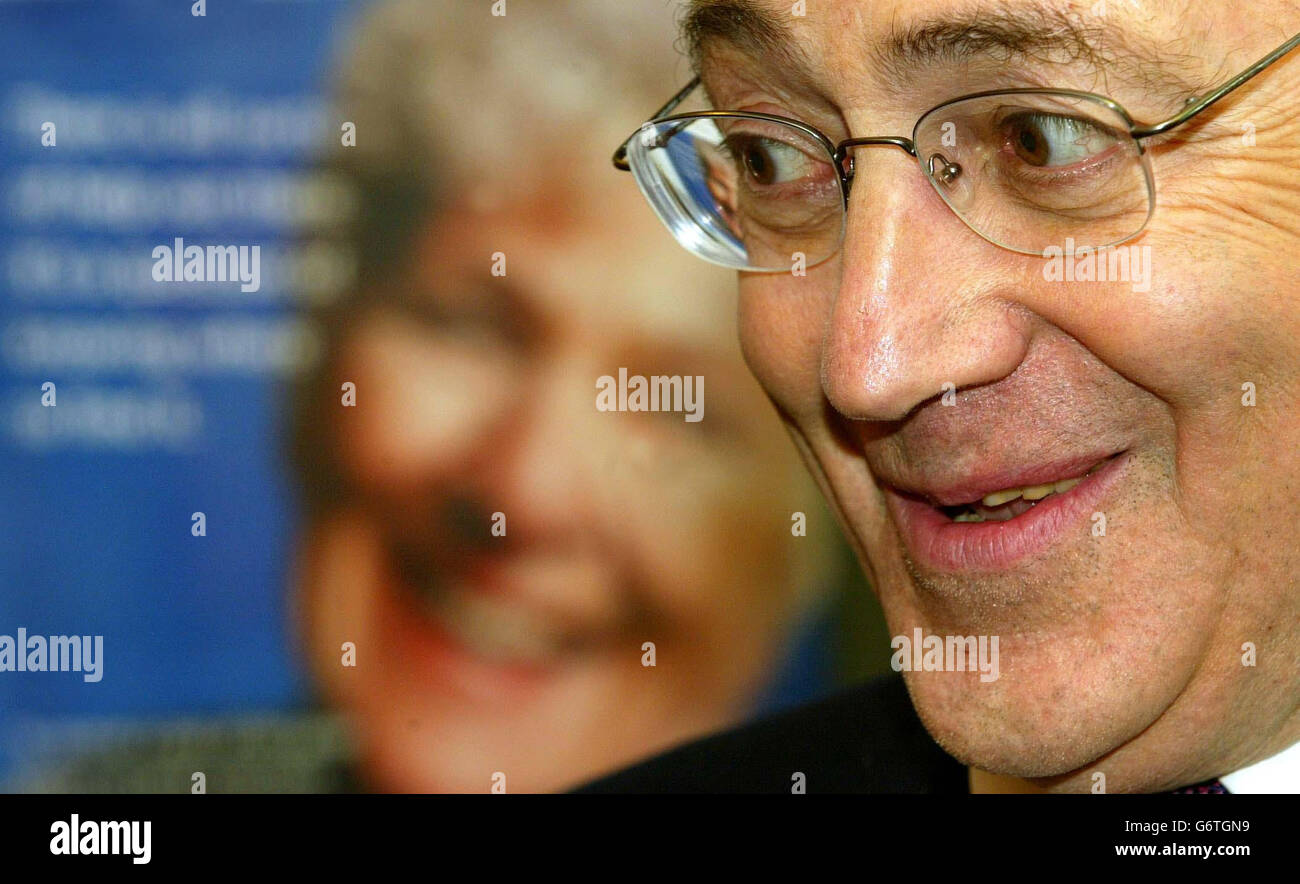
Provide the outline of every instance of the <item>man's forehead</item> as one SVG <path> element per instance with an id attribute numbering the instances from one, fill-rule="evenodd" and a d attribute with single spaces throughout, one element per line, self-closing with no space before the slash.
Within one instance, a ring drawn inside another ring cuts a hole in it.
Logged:
<path id="1" fill-rule="evenodd" d="M 719 50 L 737 50 L 761 60 L 779 63 L 790 78 L 826 82 L 849 66 L 870 68 L 884 82 L 904 81 L 931 66 L 977 60 L 1039 66 L 1070 65 L 1095 71 L 1108 80 L 1117 75 L 1175 96 L 1206 88 L 1203 49 L 1192 49 L 1204 32 L 1217 27 L 1223 13 L 1216 3 L 1153 4 L 1145 0 L 1110 0 L 1090 4 L 1057 0 L 820 0 L 798 9 L 783 0 L 692 0 L 683 21 L 683 36 L 696 65 L 707 75 L 708 58 Z"/>

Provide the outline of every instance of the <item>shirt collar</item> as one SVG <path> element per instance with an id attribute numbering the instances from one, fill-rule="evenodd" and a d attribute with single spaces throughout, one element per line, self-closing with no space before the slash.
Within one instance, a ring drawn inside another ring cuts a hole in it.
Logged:
<path id="1" fill-rule="evenodd" d="M 1228 775 L 1221 776 L 1220 780 L 1230 793 L 1239 794 L 1300 794 L 1300 741 L 1279 753 Z"/>

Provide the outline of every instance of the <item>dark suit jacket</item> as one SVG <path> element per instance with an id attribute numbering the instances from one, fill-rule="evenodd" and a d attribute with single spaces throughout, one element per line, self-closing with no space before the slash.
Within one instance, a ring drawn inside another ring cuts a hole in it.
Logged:
<path id="1" fill-rule="evenodd" d="M 888 675 L 818 702 L 687 744 L 578 789 L 583 793 L 791 793 L 796 772 L 804 774 L 807 793 L 967 793 L 966 768 L 946 753 L 930 737 L 916 715 L 900 675 Z"/>

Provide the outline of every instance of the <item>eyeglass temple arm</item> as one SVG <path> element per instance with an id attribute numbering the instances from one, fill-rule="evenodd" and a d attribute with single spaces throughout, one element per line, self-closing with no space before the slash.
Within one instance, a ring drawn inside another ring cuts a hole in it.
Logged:
<path id="1" fill-rule="evenodd" d="M 685 100 L 690 93 L 700 84 L 699 76 L 693 78 L 666 103 L 652 114 L 649 119 L 652 120 L 657 119 L 669 113 Z M 631 136 L 618 147 L 612 158 L 613 165 L 620 170 L 626 171 L 630 169 L 627 159 L 627 148 L 632 136 Z"/>
<path id="2" fill-rule="evenodd" d="M 1299 33 L 1272 52 L 1213 91 L 1192 101 L 1181 111 L 1173 117 L 1154 125 L 1134 128 L 1131 133 L 1133 137 L 1139 139 L 1161 134 L 1186 122 L 1224 97 L 1248 81 L 1295 48 L 1300 45 Z"/>

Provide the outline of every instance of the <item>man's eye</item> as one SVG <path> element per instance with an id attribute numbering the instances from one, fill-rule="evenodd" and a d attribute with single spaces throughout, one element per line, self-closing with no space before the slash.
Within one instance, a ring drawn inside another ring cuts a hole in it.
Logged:
<path id="1" fill-rule="evenodd" d="M 736 162 L 739 172 L 753 184 L 768 186 L 792 182 L 814 174 L 815 161 L 797 148 L 778 140 L 756 136 L 734 135 L 724 141 L 727 150 Z"/>
<path id="2" fill-rule="evenodd" d="M 1085 119 L 1040 112 L 1021 112 L 1006 118 L 1002 124 L 1007 143 L 1018 159 L 1032 166 L 1048 168 L 1069 166 L 1081 163 L 1102 153 L 1118 141 L 1108 129 Z"/>

